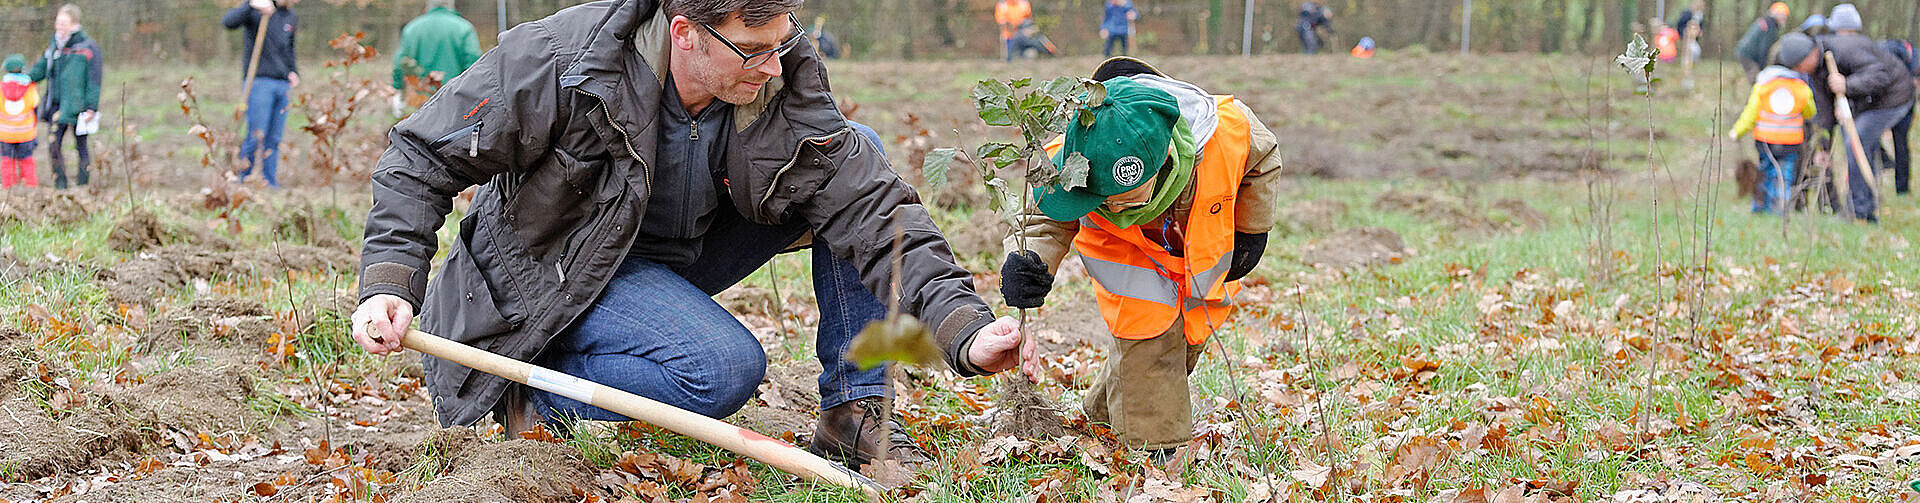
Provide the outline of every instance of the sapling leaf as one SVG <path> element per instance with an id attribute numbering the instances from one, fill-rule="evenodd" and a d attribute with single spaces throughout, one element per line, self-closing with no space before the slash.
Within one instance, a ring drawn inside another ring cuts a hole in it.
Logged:
<path id="1" fill-rule="evenodd" d="M 1045 94 L 1053 96 L 1067 96 L 1074 92 L 1076 86 L 1079 82 L 1079 79 L 1072 77 L 1059 77 L 1048 82 L 1042 89 Z"/>
<path id="2" fill-rule="evenodd" d="M 900 314 L 869 323 L 851 342 L 846 355 L 862 370 L 870 369 L 890 361 L 895 361 L 927 366 L 942 362 L 942 353 L 934 344 L 930 333 L 924 324 L 911 315 Z"/>
<path id="3" fill-rule="evenodd" d="M 1081 127 L 1090 127 L 1095 121 L 1095 116 L 1091 110 L 1087 108 L 1080 108 L 1077 112 L 1079 123 Z"/>
<path id="4" fill-rule="evenodd" d="M 1021 211 L 1020 204 L 1020 195 L 1011 187 L 1005 178 L 996 177 L 986 181 L 989 189 L 990 197 L 989 205 L 992 210 L 1002 215 L 1003 219 L 1011 224 L 1013 221 L 1011 216 Z"/>
<path id="5" fill-rule="evenodd" d="M 1073 152 L 1068 155 L 1060 169 L 1061 187 L 1066 190 L 1070 190 L 1087 186 L 1087 181 L 1090 168 L 1088 159 L 1078 152 Z"/>
<path id="6" fill-rule="evenodd" d="M 1032 78 L 1024 78 L 1011 81 L 1009 83 L 1011 89 L 1016 89 L 1028 87 L 1032 84 L 1033 80 Z"/>
<path id="7" fill-rule="evenodd" d="M 972 92 L 978 116 L 987 124 L 991 126 L 1008 126 L 1014 124 L 1013 111 L 1010 107 L 1013 90 L 1005 83 L 992 80 L 982 80 L 973 88 Z"/>
<path id="8" fill-rule="evenodd" d="M 1085 101 L 1085 107 L 1092 108 L 1102 106 L 1107 95 L 1107 91 L 1103 83 L 1089 80 L 1083 81 L 1087 91 L 1087 97 Z M 1089 124 L 1092 121 L 1088 120 Z"/>
<path id="9" fill-rule="evenodd" d="M 1657 62 L 1657 52 L 1649 47 L 1645 39 L 1640 34 L 1635 34 L 1633 40 L 1629 42 L 1625 52 L 1617 56 L 1615 61 L 1627 71 L 1645 77 L 1650 78 L 1655 69 Z"/>
<path id="10" fill-rule="evenodd" d="M 922 172 L 926 182 L 931 188 L 938 189 L 946 186 L 949 180 L 948 173 L 954 160 L 959 152 L 956 148 L 943 147 L 933 149 L 924 158 Z"/>
<path id="11" fill-rule="evenodd" d="M 1003 169 L 1017 162 L 1019 158 L 1019 146 L 1005 142 L 990 142 L 980 146 L 976 152 L 976 158 L 984 160 L 991 160 L 992 169 Z"/>

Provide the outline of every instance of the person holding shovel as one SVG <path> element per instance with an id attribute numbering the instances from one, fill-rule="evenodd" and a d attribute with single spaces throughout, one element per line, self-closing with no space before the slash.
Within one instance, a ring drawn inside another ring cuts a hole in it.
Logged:
<path id="1" fill-rule="evenodd" d="M 1831 132 L 1837 123 L 1836 96 L 1844 96 L 1849 103 L 1859 143 L 1865 153 L 1875 152 L 1879 147 L 1882 135 L 1890 130 L 1903 115 L 1911 113 L 1915 95 L 1915 83 L 1906 66 L 1872 39 L 1862 34 L 1862 18 L 1852 3 L 1834 6 L 1826 24 L 1835 33 L 1817 38 L 1821 50 L 1832 55 L 1831 65 L 1824 58 L 1815 72 L 1811 74 L 1815 101 L 1819 111 L 1814 121 L 1816 125 Z M 1837 149 L 1837 154 L 1845 156 L 1851 169 L 1847 177 L 1851 217 L 1871 223 L 1877 222 L 1874 181 L 1868 178 L 1876 175 L 1877 170 L 1858 162 L 1859 157 L 1847 147 Z M 1817 166 L 1827 165 L 1830 160 L 1825 153 L 1817 153 L 1814 160 Z"/>
<path id="2" fill-rule="evenodd" d="M 1141 60 L 1118 56 L 1101 64 L 1092 77 L 1106 86 L 1105 102 L 1087 108 L 1093 121 L 1077 121 L 1047 149 L 1057 165 L 1074 153 L 1086 157 L 1089 165 L 1085 187 L 1048 186 L 1034 189 L 1035 204 L 1022 212 L 1017 232 L 1006 240 L 1001 290 L 1009 307 L 1040 308 L 1068 251 L 1077 250 L 1094 284 L 1097 306 L 1114 340 L 1109 362 L 1084 396 L 1083 408 L 1091 421 L 1108 424 L 1121 441 L 1162 458 L 1191 440 L 1192 414 L 1188 378 L 1209 337 L 1230 319 L 1240 279 L 1256 268 L 1273 224 L 1280 161 L 1275 137 L 1247 107 L 1230 96 L 1212 95 L 1193 85 L 1170 78 Z"/>
<path id="3" fill-rule="evenodd" d="M 267 184 L 274 188 L 280 187 L 277 177 L 279 147 L 284 131 L 291 89 L 300 84 L 295 46 L 298 18 L 291 7 L 300 0 L 247 0 L 227 12 L 222 21 L 226 29 L 244 29 L 243 64 L 243 80 L 250 88 L 246 90 L 244 106 L 247 130 L 240 152 L 247 166 L 238 175 L 243 182 L 258 165 Z"/>
<path id="4" fill-rule="evenodd" d="M 949 366 L 965 376 L 999 372 L 1020 363 L 1022 338 L 1013 319 L 993 317 L 912 188 L 893 172 L 876 143 L 836 110 L 822 63 L 795 16 L 801 0 L 626 0 L 584 4 L 504 32 L 500 44 L 396 127 L 374 173 L 353 337 L 370 353 L 394 353 L 417 311 L 424 331 L 613 387 L 709 417 L 727 417 L 751 400 L 767 369 L 767 356 L 752 332 L 711 298 L 782 253 L 811 241 L 815 291 L 820 303 L 821 415 L 809 447 L 854 467 L 888 456 L 923 456 L 895 430 L 884 368 L 860 371 L 843 354 L 854 334 L 894 306 L 924 322 Z M 575 399 L 526 387 L 434 357 L 424 359 L 427 385 L 442 425 L 470 425 L 491 414 L 515 432 L 570 417 L 598 420 L 628 419 Z M 456 194 L 476 184 L 476 192 L 438 274 L 428 281 L 441 227 Z"/>

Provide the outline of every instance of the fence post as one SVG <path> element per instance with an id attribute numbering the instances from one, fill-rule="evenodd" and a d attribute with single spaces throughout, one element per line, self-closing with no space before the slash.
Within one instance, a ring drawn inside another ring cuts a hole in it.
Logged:
<path id="1" fill-rule="evenodd" d="M 1471 25 L 1472 0 L 1463 0 L 1463 6 L 1461 15 L 1462 19 L 1462 25 L 1461 46 L 1460 51 L 1462 55 L 1468 54 L 1470 49 Z"/>
<path id="2" fill-rule="evenodd" d="M 1251 53 L 1251 41 L 1254 22 L 1253 17 L 1254 0 L 1246 0 L 1244 13 L 1242 55 L 1247 58 Z"/>

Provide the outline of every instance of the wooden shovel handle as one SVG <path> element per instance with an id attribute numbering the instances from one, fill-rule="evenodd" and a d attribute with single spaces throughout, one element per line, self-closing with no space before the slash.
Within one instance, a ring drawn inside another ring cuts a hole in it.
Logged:
<path id="1" fill-rule="evenodd" d="M 809 480 L 862 490 L 870 500 L 879 501 L 884 490 L 872 480 L 837 463 L 827 460 L 780 440 L 715 419 L 584 379 L 509 358 L 414 329 L 403 338 L 402 346 L 539 389 L 564 396 L 678 433 L 740 454 Z"/>

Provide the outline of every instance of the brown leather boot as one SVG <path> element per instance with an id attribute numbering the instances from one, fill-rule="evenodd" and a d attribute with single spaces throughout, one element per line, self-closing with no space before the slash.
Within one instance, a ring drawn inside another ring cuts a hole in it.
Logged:
<path id="1" fill-rule="evenodd" d="M 891 403 L 880 396 L 856 400 L 822 411 L 808 448 L 810 452 L 836 461 L 856 470 L 872 462 L 891 459 L 910 467 L 931 461 L 925 452 L 917 446 L 909 436 L 902 432 L 899 423 L 891 418 Z"/>

